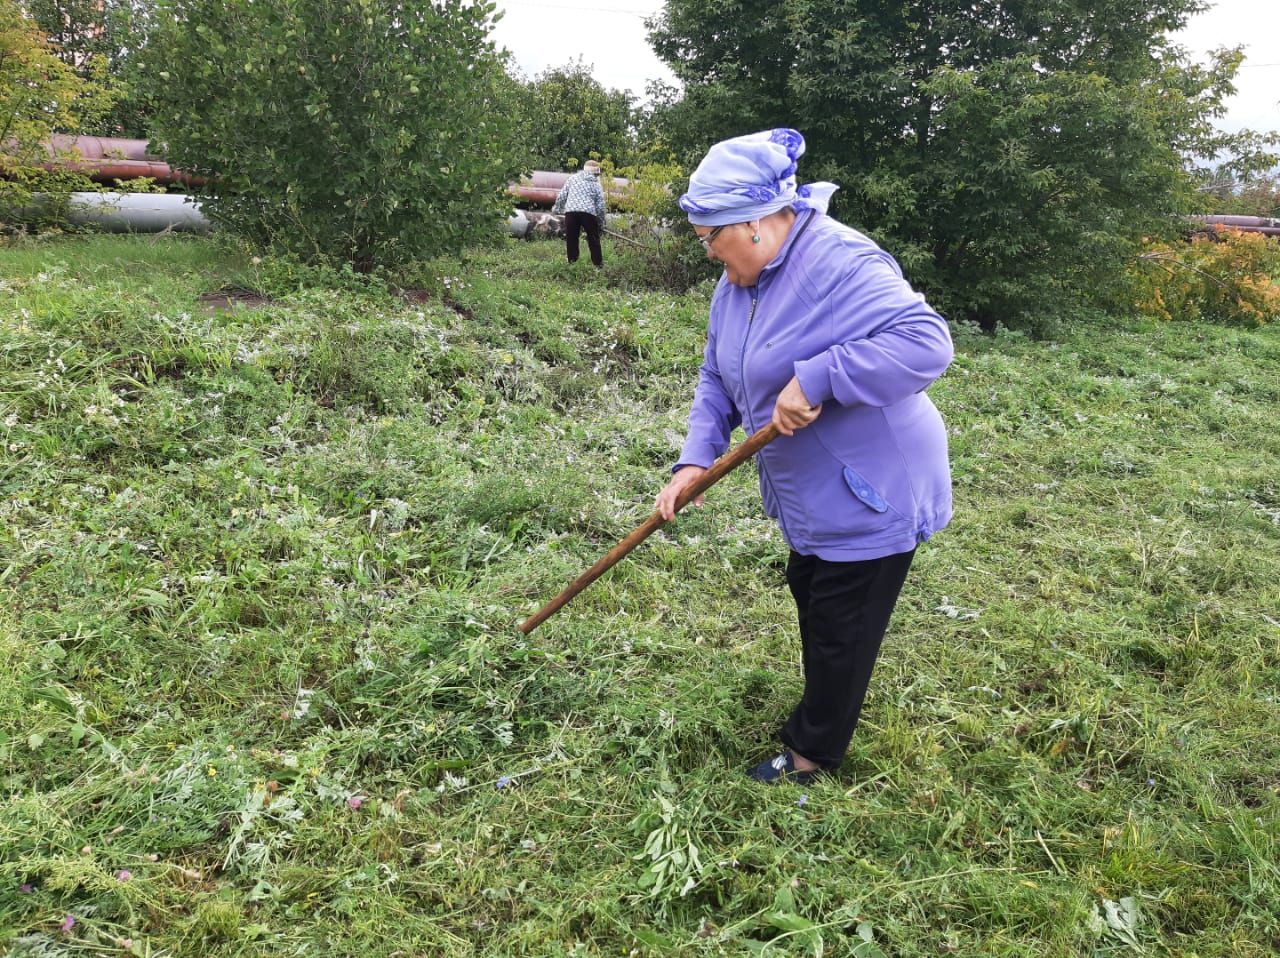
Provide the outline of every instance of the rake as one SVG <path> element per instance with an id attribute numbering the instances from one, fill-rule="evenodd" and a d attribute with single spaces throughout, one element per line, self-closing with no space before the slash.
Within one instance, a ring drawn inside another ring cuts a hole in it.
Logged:
<path id="1" fill-rule="evenodd" d="M 518 627 L 526 635 L 554 614 L 605 572 L 634 549 L 650 535 L 668 521 L 655 510 L 644 522 L 619 542 L 592 566 L 580 575 L 558 595 Z M 713 465 L 677 498 L 675 507 L 678 511 L 776 438 L 779 434 L 777 427 L 771 423 L 753 434 L 733 450 L 720 457 Z"/>

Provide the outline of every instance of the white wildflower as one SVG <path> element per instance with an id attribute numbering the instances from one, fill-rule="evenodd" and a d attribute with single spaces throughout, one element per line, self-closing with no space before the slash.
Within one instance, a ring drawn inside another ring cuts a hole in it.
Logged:
<path id="1" fill-rule="evenodd" d="M 447 790 L 452 791 L 458 791 L 467 786 L 467 779 L 462 776 L 456 776 L 446 770 L 442 782 L 436 787 L 436 791 L 442 793 Z"/>
<path id="2" fill-rule="evenodd" d="M 294 707 L 292 713 L 292 718 L 296 720 L 304 718 L 309 712 L 311 703 L 311 699 L 314 694 L 314 690 L 300 687 L 297 692 Z"/>

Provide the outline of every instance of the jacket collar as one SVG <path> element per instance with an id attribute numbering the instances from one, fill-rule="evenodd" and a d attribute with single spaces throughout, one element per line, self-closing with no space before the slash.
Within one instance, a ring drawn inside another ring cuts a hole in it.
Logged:
<path id="1" fill-rule="evenodd" d="M 772 260 L 763 267 L 756 283 L 757 288 L 765 274 L 781 268 L 785 263 L 793 248 L 805 231 L 820 214 L 816 210 L 808 209 L 799 211 L 779 251 Z"/>

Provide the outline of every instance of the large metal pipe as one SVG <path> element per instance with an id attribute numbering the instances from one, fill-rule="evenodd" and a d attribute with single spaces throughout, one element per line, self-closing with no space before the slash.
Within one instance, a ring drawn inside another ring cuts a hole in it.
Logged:
<path id="1" fill-rule="evenodd" d="M 1200 222 L 1240 227 L 1280 228 L 1280 219 L 1254 216 L 1215 214 L 1191 217 Z"/>
<path id="2" fill-rule="evenodd" d="M 1245 232 L 1251 232 L 1260 233 L 1267 236 L 1280 237 L 1280 219 L 1239 215 L 1216 214 L 1191 216 L 1191 220 L 1206 227 L 1215 227 L 1233 229 Z"/>
<path id="3" fill-rule="evenodd" d="M 146 176 L 164 184 L 202 185 L 205 181 L 175 169 L 147 151 L 149 140 L 55 134 L 46 145 L 51 158 L 44 166 L 51 169 L 67 169 L 82 172 L 96 182 L 108 183 Z M 74 193 L 69 217 L 73 223 L 96 225 L 108 231 L 208 230 L 213 226 L 200 212 L 198 203 L 179 195 L 107 193 Z M 517 209 L 508 220 L 508 232 L 518 239 L 536 235 L 561 235 L 561 221 L 537 210 L 549 209 L 570 174 L 552 171 L 535 171 L 508 187 L 508 194 L 528 210 Z M 606 182 L 606 199 L 614 204 L 628 193 L 631 184 L 627 178 L 615 177 Z"/>
<path id="4" fill-rule="evenodd" d="M 571 174 L 551 171 L 533 171 L 530 176 L 521 178 L 521 182 L 508 185 L 508 193 L 519 202 L 532 207 L 551 207 L 564 184 Z M 606 201 L 613 205 L 626 198 L 630 191 L 630 181 L 626 178 L 614 177 L 604 182 Z"/>
<path id="5" fill-rule="evenodd" d="M 85 173 L 92 181 L 110 184 L 117 180 L 148 177 L 164 184 L 176 183 L 194 186 L 204 185 L 205 180 L 177 170 L 147 150 L 149 140 L 137 139 L 56 134 L 51 137 L 48 147 L 51 159 L 44 165 L 51 169 L 66 169 Z M 547 208 L 552 206 L 569 173 L 539 170 L 508 186 L 508 193 L 519 203 L 530 207 Z M 628 178 L 614 177 L 605 182 L 606 200 L 615 205 L 629 194 L 630 184 Z M 70 158 L 67 154 L 78 154 L 78 158 Z"/>
<path id="6" fill-rule="evenodd" d="M 167 231 L 202 232 L 213 230 L 214 225 L 201 211 L 199 202 L 186 196 L 177 194 L 100 192 L 74 192 L 70 194 L 67 219 L 74 225 L 93 226 L 108 232 L 130 232 L 151 233 Z M 535 235 L 559 235 L 561 220 L 545 212 L 517 210 L 507 220 L 507 231 L 515 238 L 529 238 Z M 36 194 L 31 213 L 36 214 L 51 199 L 45 194 Z"/>
<path id="7" fill-rule="evenodd" d="M 119 180 L 148 177 L 165 184 L 177 183 L 195 186 L 202 185 L 204 180 L 174 169 L 167 163 L 147 152 L 148 140 L 55 134 L 50 139 L 48 148 L 52 158 L 44 166 L 51 169 L 65 169 L 84 173 L 95 182 L 110 183 Z M 78 154 L 78 159 L 66 158 L 69 153 Z"/>
<path id="8" fill-rule="evenodd" d="M 211 230 L 214 226 L 201 212 L 198 203 L 183 195 L 158 193 L 72 192 L 69 197 L 67 220 L 74 225 L 93 226 L 108 232 L 138 232 L 151 233 L 167 231 L 204 232 Z M 48 194 L 35 194 L 33 205 L 38 208 L 52 201 Z"/>

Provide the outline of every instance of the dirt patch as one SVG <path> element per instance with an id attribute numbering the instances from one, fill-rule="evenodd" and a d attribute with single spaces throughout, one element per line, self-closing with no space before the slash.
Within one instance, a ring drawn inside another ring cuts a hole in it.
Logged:
<path id="1" fill-rule="evenodd" d="M 242 287 L 228 286 L 199 296 L 198 300 L 205 309 L 212 312 L 227 311 L 238 307 L 249 308 L 261 307 L 272 302 L 268 296 L 258 291 Z"/>

